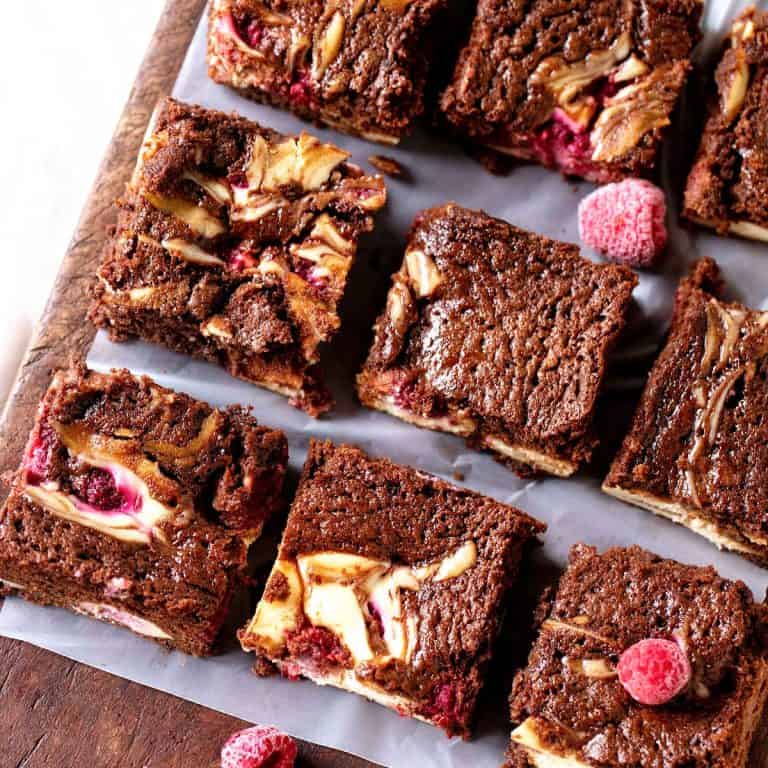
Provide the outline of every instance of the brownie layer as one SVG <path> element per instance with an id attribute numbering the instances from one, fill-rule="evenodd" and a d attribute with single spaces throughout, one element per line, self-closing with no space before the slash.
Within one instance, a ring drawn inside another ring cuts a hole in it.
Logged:
<path id="1" fill-rule="evenodd" d="M 718 544 L 768 565 L 768 490 L 764 482 L 768 466 L 768 425 L 765 421 L 768 395 L 768 314 L 717 299 L 721 279 L 714 261 L 702 259 L 679 287 L 669 340 L 653 367 L 629 433 L 603 485 L 607 492 L 680 522 Z"/>
<path id="2" fill-rule="evenodd" d="M 438 19 L 449 0 L 345 0 L 328 4 L 319 0 L 212 0 L 209 13 L 208 61 L 210 78 L 233 87 L 250 98 L 290 109 L 303 117 L 318 120 L 340 130 L 385 143 L 397 143 L 423 109 L 424 90 L 432 46 L 440 34 Z"/>
<path id="3" fill-rule="evenodd" d="M 690 52 L 699 38 L 700 1 L 696 0 L 561 0 L 479 0 L 470 38 L 457 63 L 453 81 L 442 97 L 441 108 L 454 128 L 475 142 L 502 153 L 557 168 L 566 173 L 602 183 L 627 176 L 648 175 L 653 170 L 664 129 L 668 124 L 688 74 Z"/>
<path id="4" fill-rule="evenodd" d="M 636 277 L 625 267 L 593 264 L 580 256 L 577 247 L 529 233 L 485 214 L 450 204 L 422 212 L 413 223 L 402 268 L 395 274 L 386 307 L 376 324 L 372 350 L 358 380 L 359 397 L 365 405 L 383 410 L 418 425 L 462 435 L 472 443 L 492 451 L 521 470 L 527 467 L 565 476 L 590 457 L 595 441 L 591 428 L 595 406 L 605 372 L 606 359 L 624 324 Z"/>
<path id="5" fill-rule="evenodd" d="M 319 345 L 331 338 L 340 325 L 337 309 L 361 234 L 372 228 L 374 213 L 384 205 L 386 194 L 381 177 L 369 177 L 347 162 L 348 153 L 305 134 L 298 137 L 283 136 L 239 117 L 166 100 L 159 109 L 120 207 L 117 229 L 104 248 L 91 319 L 118 341 L 135 336 L 224 365 L 230 373 L 292 397 L 293 403 L 315 416 L 333 404 L 318 374 Z"/>
<path id="6" fill-rule="evenodd" d="M 527 668 L 517 674 L 511 698 L 512 734 L 511 757 L 514 766 L 603 766 L 607 768 L 743 768 L 761 765 L 749 758 L 757 754 L 760 724 L 768 698 L 768 608 L 755 603 L 744 583 L 724 580 L 711 568 L 689 566 L 661 558 L 639 548 L 611 549 L 600 555 L 593 547 L 578 545 L 572 549 L 569 565 L 552 600 L 543 603 L 538 638 L 531 652 Z M 616 663 L 624 650 L 646 638 L 674 639 L 685 652 L 692 670 L 690 682 L 684 691 L 666 705 L 642 705 L 630 697 L 617 678 Z"/>
<path id="7" fill-rule="evenodd" d="M 280 506 L 288 447 L 283 433 L 263 427 L 244 411 L 235 407 L 222 411 L 120 370 L 104 376 L 81 367 L 57 374 L 41 404 L 35 426 L 0 520 L 0 579 L 28 599 L 65 607 L 122 625 L 190 653 L 209 654 L 228 610 L 231 598 L 245 576 L 248 548 L 274 510 Z"/>
<path id="8" fill-rule="evenodd" d="M 699 149 L 686 186 L 683 214 L 688 218 L 716 229 L 722 234 L 730 233 L 768 242 L 768 13 L 749 8 L 735 20 L 714 74 L 707 120 Z"/>
<path id="9" fill-rule="evenodd" d="M 356 692 L 411 716 L 442 726 L 450 734 L 468 735 L 471 716 L 502 617 L 504 595 L 516 576 L 524 544 L 546 527 L 513 508 L 406 467 L 368 457 L 357 448 L 314 441 L 310 450 L 273 571 L 252 622 L 239 634 L 243 647 L 269 660 L 289 677 L 301 676 Z"/>

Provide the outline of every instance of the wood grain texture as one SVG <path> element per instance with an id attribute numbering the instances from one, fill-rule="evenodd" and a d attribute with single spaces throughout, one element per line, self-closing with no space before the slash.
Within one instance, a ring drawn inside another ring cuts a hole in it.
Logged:
<path id="1" fill-rule="evenodd" d="M 232 732 L 247 725 L 242 721 L 79 664 L 21 642 L 0 638 L 0 731 L 3 735 L 0 766 L 12 768 L 211 768 L 218 765 L 220 746 Z M 158 99 L 170 92 L 207 0 L 168 0 L 55 282 L 54 288 L 26 353 L 0 419 L 0 474 L 18 467 L 38 402 L 48 385 L 52 371 L 85 356 L 96 332 L 86 318 L 89 302 L 88 293 L 108 227 L 115 222 L 114 200 L 121 194 L 132 169 L 148 120 Z M 301 743 L 299 768 L 376 768 L 372 764 L 332 750 Z M 8 489 L 1 488 L 0 503 L 4 501 Z"/>

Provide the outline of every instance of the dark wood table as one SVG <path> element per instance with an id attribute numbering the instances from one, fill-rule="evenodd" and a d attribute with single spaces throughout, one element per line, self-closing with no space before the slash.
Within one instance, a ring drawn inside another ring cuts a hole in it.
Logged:
<path id="1" fill-rule="evenodd" d="M 220 747 L 230 733 L 247 725 L 233 718 L 79 664 L 21 642 L 0 638 L 0 731 L 3 735 L 0 768 L 207 768 L 218 765 Z M 132 167 L 157 98 L 170 92 L 207 0 L 169 0 L 152 40 L 61 267 L 51 295 L 23 361 L 0 421 L 0 473 L 17 468 L 36 407 L 49 381 L 51 371 L 85 355 L 93 339 L 95 331 L 87 321 L 88 291 L 107 229 L 113 221 L 112 201 L 121 194 Z M 301 766 L 323 768 L 372 768 L 372 764 L 341 753 L 308 744 L 300 744 Z M 0 502 L 4 501 L 8 489 L 0 490 Z"/>

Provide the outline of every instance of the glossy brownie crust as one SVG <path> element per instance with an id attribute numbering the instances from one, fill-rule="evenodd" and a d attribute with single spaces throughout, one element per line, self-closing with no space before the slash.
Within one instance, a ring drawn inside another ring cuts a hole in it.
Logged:
<path id="1" fill-rule="evenodd" d="M 768 314 L 718 299 L 720 276 L 714 261 L 702 260 L 679 286 L 670 337 L 651 373 L 630 430 L 604 484 L 604 491 L 682 523 L 721 546 L 731 549 L 768 565 L 768 425 L 765 416 L 768 406 Z"/>
<path id="2" fill-rule="evenodd" d="M 303 117 L 318 120 L 336 128 L 375 141 L 396 144 L 424 108 L 423 95 L 431 49 L 440 13 L 448 4 L 448 0 L 344 0 L 330 4 L 315 0 L 213 0 L 210 7 L 208 50 L 209 75 L 217 82 L 232 86 L 250 98 L 289 109 Z"/>
<path id="3" fill-rule="evenodd" d="M 724 44 L 722 56 L 714 74 L 708 116 L 698 153 L 687 182 L 683 213 L 688 218 L 713 228 L 722 234 L 730 233 L 768 242 L 768 12 L 759 12 L 752 8 L 747 10 L 734 21 L 729 38 Z"/>
<path id="4" fill-rule="evenodd" d="M 592 547 L 578 545 L 572 549 L 569 564 L 553 599 L 542 603 L 538 638 L 531 652 L 527 668 L 517 674 L 511 698 L 512 738 L 510 766 L 641 768 L 763 768 L 759 736 L 768 696 L 768 608 L 755 602 L 743 582 L 727 581 L 710 568 L 689 566 L 661 558 L 639 548 L 611 549 L 601 555 Z M 621 653 L 636 642 L 653 637 L 677 640 L 685 650 L 693 671 L 689 687 L 667 705 L 645 706 L 633 700 L 618 681 L 615 666 Z"/>
<path id="5" fill-rule="evenodd" d="M 14 476 L 11 493 L 0 515 L 0 581 L 34 602 L 61 606 L 122 625 L 191 654 L 209 654 L 227 614 L 231 598 L 245 576 L 248 547 L 260 534 L 264 522 L 280 504 L 287 457 L 287 444 L 283 433 L 262 427 L 242 409 L 214 410 L 204 403 L 160 387 L 146 378 L 135 378 L 126 371 L 100 374 L 79 368 L 57 374 L 41 404 L 21 467 Z"/>
<path id="6" fill-rule="evenodd" d="M 348 153 L 303 133 L 300 137 L 283 136 L 237 116 L 166 100 L 160 107 L 141 152 L 137 168 L 121 202 L 117 228 L 104 249 L 90 318 L 116 341 L 135 336 L 224 365 L 230 373 L 291 397 L 294 404 L 315 416 L 333 405 L 317 371 L 320 344 L 333 336 L 340 324 L 337 310 L 361 234 L 373 228 L 373 214 L 384 205 L 386 195 L 381 177 L 369 177 L 347 162 Z"/>
<path id="7" fill-rule="evenodd" d="M 475 703 L 502 618 L 504 596 L 516 576 L 524 544 L 546 527 L 518 510 L 412 469 L 369 457 L 355 447 L 312 442 L 275 566 L 254 619 L 240 635 L 243 647 L 269 660 L 290 678 L 302 675 L 361 694 L 401 712 L 439 725 L 449 733 L 467 736 Z M 326 620 L 308 620 L 322 612 L 313 579 L 341 585 L 355 583 L 354 612 L 344 609 L 347 620 L 354 613 L 362 629 L 362 640 L 351 630 L 342 635 L 329 631 L 332 594 L 326 594 Z M 310 560 L 325 557 L 325 569 Z"/>
<path id="8" fill-rule="evenodd" d="M 357 382 L 361 402 L 419 425 L 465 436 L 471 443 L 494 451 L 521 471 L 533 468 L 566 477 L 590 457 L 595 441 L 591 429 L 596 402 L 604 376 L 607 356 L 624 325 L 636 277 L 625 267 L 593 264 L 580 256 L 577 247 L 532 234 L 483 213 L 450 204 L 422 212 L 412 226 L 402 268 L 394 276 L 385 310 L 376 323 L 373 347 Z"/>
<path id="9" fill-rule="evenodd" d="M 699 37 L 700 1 L 688 0 L 479 0 L 470 40 L 462 52 L 452 82 L 442 97 L 442 110 L 455 129 L 477 143 L 508 155 L 535 162 L 601 183 L 625 177 L 650 174 L 656 162 L 659 144 L 687 77 L 691 51 Z"/>

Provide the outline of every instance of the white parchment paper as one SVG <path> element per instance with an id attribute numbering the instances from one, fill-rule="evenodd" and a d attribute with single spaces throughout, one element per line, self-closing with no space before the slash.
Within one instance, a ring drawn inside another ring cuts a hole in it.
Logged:
<path id="1" fill-rule="evenodd" d="M 510 599 L 511 616 L 564 566 L 569 547 L 580 540 L 603 547 L 637 543 L 660 554 L 693 563 L 712 564 L 726 577 L 743 579 L 761 599 L 768 585 L 768 572 L 732 554 L 723 553 L 689 531 L 599 492 L 601 465 L 568 480 L 522 481 L 488 456 L 467 450 L 459 439 L 419 429 L 358 406 L 353 393 L 353 378 L 364 356 L 372 322 L 382 305 L 391 272 L 400 265 L 407 230 L 417 210 L 452 199 L 551 237 L 578 242 L 576 206 L 592 186 L 564 181 L 558 174 L 536 167 L 521 167 L 505 178 L 493 177 L 450 142 L 421 131 L 394 150 L 308 126 L 287 113 L 251 103 L 207 79 L 204 60 L 206 20 L 202 20 L 175 87 L 174 96 L 210 107 L 233 110 L 290 134 L 306 129 L 351 151 L 354 161 L 368 168 L 367 157 L 378 152 L 393 156 L 411 171 L 412 182 L 389 180 L 390 202 L 359 256 L 343 306 L 344 328 L 325 355 L 326 374 L 337 401 L 337 409 L 317 422 L 290 407 L 283 398 L 232 378 L 220 369 L 137 341 L 115 346 L 99 333 L 87 361 L 101 371 L 120 365 L 218 405 L 249 403 L 260 421 L 287 431 L 293 470 L 299 471 L 311 435 L 356 443 L 364 449 L 448 478 L 460 471 L 467 486 L 518 506 L 549 524 L 544 546 L 535 553 L 524 584 Z M 42 608 L 9 598 L 0 612 L 0 634 L 36 644 L 76 660 L 250 721 L 274 723 L 295 736 L 352 752 L 393 768 L 497 768 L 509 737 L 503 690 L 488 698 L 481 710 L 476 738 L 470 743 L 447 739 L 436 729 L 401 717 L 360 697 L 302 682 L 257 678 L 249 673 L 251 658 L 233 646 L 221 656 L 203 661 L 164 650 L 127 632 L 59 610 Z M 639 305 L 630 336 L 620 351 L 606 399 L 630 408 L 668 321 L 675 284 L 693 260 L 703 254 L 717 257 L 734 297 L 756 307 L 768 308 L 768 245 L 720 238 L 678 227 L 675 210 L 670 211 L 671 249 L 660 271 L 643 273 L 635 297 Z M 664 151 L 664 175 L 669 201 L 677 201 L 684 169 L 681 162 L 694 138 L 685 138 L 680 120 Z M 699 55 L 711 53 L 729 20 L 745 3 L 712 1 L 705 15 L 706 39 Z M 608 445 L 621 437 L 608 431 L 603 436 Z"/>

